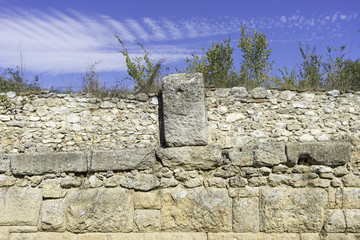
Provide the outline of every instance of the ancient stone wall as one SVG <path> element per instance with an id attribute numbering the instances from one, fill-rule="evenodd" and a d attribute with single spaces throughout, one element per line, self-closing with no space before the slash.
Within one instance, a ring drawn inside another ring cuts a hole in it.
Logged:
<path id="1" fill-rule="evenodd" d="M 286 239 L 311 240 L 360 239 L 360 221 L 359 122 L 359 107 L 360 95 L 353 93 L 341 94 L 337 91 L 325 92 L 302 92 L 256 89 L 249 92 L 242 88 L 224 89 L 203 89 L 201 74 L 169 76 L 165 81 L 162 96 L 142 94 L 113 99 L 97 99 L 86 96 L 45 94 L 38 96 L 16 96 L 12 93 L 3 96 L 0 120 L 1 140 L 0 169 L 0 240 L 96 239 L 159 240 L 171 239 L 216 240 L 245 240 Z"/>

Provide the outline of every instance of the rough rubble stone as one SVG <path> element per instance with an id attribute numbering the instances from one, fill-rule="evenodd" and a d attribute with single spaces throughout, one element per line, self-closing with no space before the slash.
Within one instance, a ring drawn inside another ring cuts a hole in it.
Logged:
<path id="1" fill-rule="evenodd" d="M 155 161 L 155 155 L 153 150 L 149 149 L 123 149 L 125 150 L 103 151 L 94 151 L 92 155 L 91 170 L 94 171 L 108 171 L 110 170 L 115 171 L 132 170 L 136 169 L 140 170 L 151 169 Z"/>
<path id="2" fill-rule="evenodd" d="M 282 91 L 280 94 L 280 99 L 288 101 L 292 100 L 293 98 L 296 94 L 297 93 L 287 90 L 286 91 Z"/>
<path id="3" fill-rule="evenodd" d="M 236 98 L 244 98 L 248 96 L 248 92 L 247 92 L 246 88 L 242 87 L 233 87 L 230 91 L 232 95 Z"/>
<path id="4" fill-rule="evenodd" d="M 13 188 L 0 189 L 0 225 L 17 225 L 21 226 L 25 225 L 32 226 L 36 226 L 39 214 L 42 197 L 42 193 L 41 189 L 35 188 L 19 188 L 11 187 Z"/>
<path id="5" fill-rule="evenodd" d="M 9 159 L 7 154 L 3 154 L 1 155 L 0 156 L 0 173 L 2 173 L 6 172 L 10 170 L 10 159 Z"/>
<path id="6" fill-rule="evenodd" d="M 232 212 L 233 214 L 233 231 L 236 232 L 259 232 L 259 213 L 258 198 L 237 198 L 233 200 Z"/>
<path id="7" fill-rule="evenodd" d="M 48 173 L 75 172 L 74 173 L 84 172 L 88 172 L 87 163 L 89 156 L 88 152 L 60 152 L 58 153 L 39 153 L 17 154 L 8 155 L 11 162 L 11 169 L 14 174 L 19 175 L 38 175 Z"/>
<path id="8" fill-rule="evenodd" d="M 209 232 L 224 232 L 231 231 L 231 200 L 226 189 L 210 188 L 199 187 L 199 188 L 190 189 L 174 188 L 161 190 L 161 200 L 162 204 L 161 213 L 161 225 L 163 231 L 182 231 L 186 232 L 190 231 Z"/>
<path id="9" fill-rule="evenodd" d="M 286 147 L 289 164 L 294 165 L 300 161 L 304 161 L 310 164 L 315 164 L 330 166 L 339 166 L 344 164 L 350 161 L 351 149 L 350 143 L 344 142 L 331 142 L 323 143 L 314 142 L 310 143 L 287 143 Z"/>
<path id="10" fill-rule="evenodd" d="M 164 127 L 165 145 L 174 147 L 207 145 L 208 141 L 207 126 L 207 119 L 205 105 L 205 94 L 202 74 L 199 73 L 189 74 L 182 73 L 184 74 L 174 74 L 163 78 L 163 91 L 162 93 L 163 101 Z"/>
<path id="11" fill-rule="evenodd" d="M 263 99 L 267 98 L 267 96 L 268 94 L 266 89 L 262 87 L 258 87 L 253 89 L 248 93 L 254 98 L 257 99 Z"/>
<path id="12" fill-rule="evenodd" d="M 322 189 L 310 188 L 299 188 L 295 189 L 291 188 L 266 188 L 261 192 L 260 199 L 260 221 L 261 225 L 260 227 L 261 231 L 270 232 L 291 232 L 295 233 L 300 232 L 320 232 L 323 226 L 325 209 L 327 205 L 328 196 L 326 191 Z"/>
<path id="13" fill-rule="evenodd" d="M 210 146 L 188 147 L 166 148 L 160 148 L 156 150 L 156 155 L 161 161 L 163 165 L 172 169 L 182 167 L 186 170 L 192 170 L 196 169 L 201 170 L 207 170 L 214 169 L 222 163 L 221 148 L 218 146 L 214 146 L 208 145 Z"/>
<path id="14" fill-rule="evenodd" d="M 117 188 L 104 189 L 103 187 L 98 189 L 70 189 L 66 198 L 66 204 L 67 230 L 71 232 L 79 233 L 90 232 L 128 232 L 132 230 L 133 208 L 133 194 L 128 190 Z"/>
<path id="15" fill-rule="evenodd" d="M 140 173 L 133 176 L 123 176 L 120 180 L 120 185 L 125 188 L 139 190 L 144 191 L 148 191 L 156 188 L 159 187 L 160 183 L 156 176 L 152 174 L 140 174 Z"/>

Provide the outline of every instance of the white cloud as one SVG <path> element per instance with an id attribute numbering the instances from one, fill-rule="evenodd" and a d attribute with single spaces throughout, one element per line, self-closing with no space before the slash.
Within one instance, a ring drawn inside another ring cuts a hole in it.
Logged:
<path id="1" fill-rule="evenodd" d="M 147 41 L 149 40 L 149 36 L 148 34 L 139 23 L 135 20 L 131 19 L 127 19 L 127 23 L 132 29 L 142 40 Z"/>
<path id="2" fill-rule="evenodd" d="M 146 24 L 151 28 L 156 39 L 161 40 L 165 39 L 166 37 L 166 36 L 161 27 L 157 25 L 155 21 L 149 18 L 144 18 L 143 20 L 145 24 Z"/>

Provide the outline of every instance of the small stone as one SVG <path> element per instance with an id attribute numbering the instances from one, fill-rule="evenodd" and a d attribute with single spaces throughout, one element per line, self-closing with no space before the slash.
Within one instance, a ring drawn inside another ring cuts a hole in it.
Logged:
<path id="1" fill-rule="evenodd" d="M 113 108 L 115 106 L 114 103 L 113 103 L 109 101 L 104 101 L 100 104 L 100 108 L 106 109 Z"/>
<path id="2" fill-rule="evenodd" d="M 217 108 L 218 113 L 223 115 L 224 114 L 228 112 L 228 108 L 225 106 L 221 106 Z"/>
<path id="3" fill-rule="evenodd" d="M 331 183 L 330 183 L 332 187 L 336 188 L 341 186 L 342 184 L 342 183 L 341 179 L 337 178 L 333 178 L 331 181 Z"/>
<path id="4" fill-rule="evenodd" d="M 301 102 L 296 102 L 294 103 L 293 104 L 294 109 L 295 108 L 306 109 L 311 108 L 305 104 Z"/>
<path id="5" fill-rule="evenodd" d="M 136 95 L 136 100 L 143 102 L 147 101 L 148 99 L 148 95 L 145 93 L 140 93 Z"/>
<path id="6" fill-rule="evenodd" d="M 335 168 L 334 168 L 333 172 L 334 176 L 338 177 L 342 177 L 348 174 L 349 171 L 348 171 L 346 167 L 342 166 L 340 166 Z"/>
<path id="7" fill-rule="evenodd" d="M 248 92 L 247 92 L 246 88 L 242 87 L 233 87 L 230 92 L 235 98 L 244 98 L 248 96 Z"/>
<path id="8" fill-rule="evenodd" d="M 318 137 L 317 138 L 318 141 L 328 141 L 329 139 L 329 137 L 325 134 L 323 134 Z"/>
<path id="9" fill-rule="evenodd" d="M 304 134 L 299 137 L 300 142 L 307 142 L 314 141 L 315 139 L 314 137 L 308 134 Z"/>
<path id="10" fill-rule="evenodd" d="M 8 98 L 12 99 L 16 97 L 16 93 L 12 91 L 8 92 L 7 91 L 6 95 Z"/>
<path id="11" fill-rule="evenodd" d="M 281 91 L 280 98 L 280 99 L 288 101 L 292 100 L 292 98 L 297 94 L 291 91 L 287 90 L 282 92 Z"/>
<path id="12" fill-rule="evenodd" d="M 267 98 L 268 94 L 266 89 L 262 87 L 258 87 L 253 89 L 249 92 L 252 97 L 256 99 L 263 99 Z"/>
<path id="13" fill-rule="evenodd" d="M 259 130 L 256 130 L 252 132 L 251 135 L 252 136 L 259 139 L 263 138 L 267 138 L 268 136 L 263 131 Z"/>
<path id="14" fill-rule="evenodd" d="M 235 122 L 239 120 L 247 118 L 246 117 L 246 116 L 240 113 L 231 113 L 227 115 L 226 118 L 226 122 L 233 123 L 231 122 Z"/>
<path id="15" fill-rule="evenodd" d="M 340 91 L 338 90 L 333 90 L 329 91 L 325 94 L 331 96 L 336 97 L 340 96 Z"/>
<path id="16" fill-rule="evenodd" d="M 355 175 L 352 173 L 351 173 L 347 175 L 342 178 L 342 182 L 343 181 L 345 187 L 360 187 L 360 177 Z"/>

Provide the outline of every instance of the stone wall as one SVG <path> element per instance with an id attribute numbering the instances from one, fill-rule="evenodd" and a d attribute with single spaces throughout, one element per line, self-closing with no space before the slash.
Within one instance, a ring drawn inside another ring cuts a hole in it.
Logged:
<path id="1" fill-rule="evenodd" d="M 120 99 L 95 99 L 87 96 L 65 95 L 15 96 L 12 92 L 2 98 L 0 173 L 0 240 L 97 239 L 160 240 L 171 239 L 218 240 L 263 240 L 268 239 L 327 240 L 360 238 L 360 175 L 358 163 L 359 100 L 357 93 L 339 94 L 336 90 L 327 93 L 297 92 L 257 89 L 248 93 L 242 88 L 212 90 L 203 88 L 201 74 L 168 76 L 165 80 L 162 96 L 139 94 Z"/>

